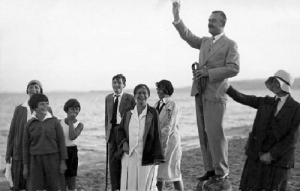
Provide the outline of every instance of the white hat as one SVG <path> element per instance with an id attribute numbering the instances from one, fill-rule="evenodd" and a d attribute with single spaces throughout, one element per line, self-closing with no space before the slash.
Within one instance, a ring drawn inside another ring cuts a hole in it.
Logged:
<path id="1" fill-rule="evenodd" d="M 284 70 L 278 70 L 274 75 L 274 76 L 269 77 L 267 81 L 265 83 L 267 87 L 267 88 L 271 90 L 271 83 L 274 78 L 280 83 L 280 86 L 282 90 L 288 93 L 291 93 L 291 88 L 290 88 L 293 84 L 294 83 L 294 79 L 292 75 Z"/>

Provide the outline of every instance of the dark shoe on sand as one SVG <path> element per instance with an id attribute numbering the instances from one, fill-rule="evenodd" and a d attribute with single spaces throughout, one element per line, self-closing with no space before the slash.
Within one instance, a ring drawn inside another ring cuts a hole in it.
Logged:
<path id="1" fill-rule="evenodd" d="M 216 175 L 210 178 L 212 180 L 220 181 L 224 180 L 228 178 L 228 174 L 224 174 L 226 175 Z"/>
<path id="2" fill-rule="evenodd" d="M 207 171 L 204 175 L 197 178 L 197 180 L 202 181 L 209 180 L 211 177 L 216 176 L 215 173 L 215 171 Z"/>

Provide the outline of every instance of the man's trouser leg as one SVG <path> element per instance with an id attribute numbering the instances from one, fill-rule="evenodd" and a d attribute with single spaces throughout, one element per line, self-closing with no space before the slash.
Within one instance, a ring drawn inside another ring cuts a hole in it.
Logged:
<path id="1" fill-rule="evenodd" d="M 198 93 L 195 97 L 196 114 L 197 120 L 198 132 L 200 143 L 201 150 L 203 159 L 204 166 L 204 170 L 206 171 L 210 171 L 214 170 L 213 166 L 212 159 L 208 145 L 208 142 L 206 145 L 205 140 L 205 133 L 203 128 L 204 128 L 202 124 L 204 124 L 203 120 L 202 122 L 201 114 L 202 116 L 200 105 L 201 99 L 201 95 L 200 97 Z M 207 147 L 204 146 L 207 145 Z"/>
<path id="2" fill-rule="evenodd" d="M 198 129 L 200 138 L 201 149 L 202 151 L 205 169 L 206 171 L 215 170 L 216 175 L 224 175 L 229 173 L 228 160 L 228 143 L 223 130 L 223 119 L 226 108 L 226 103 L 219 103 L 210 101 L 203 99 L 204 122 L 205 126 L 205 131 L 207 135 L 208 145 L 207 143 L 207 148 L 205 148 L 203 139 L 204 135 L 200 135 L 204 133 L 200 122 L 198 128 Z M 196 108 L 199 107 L 199 102 L 198 98 L 200 97 L 196 96 Z M 200 119 L 198 120 L 198 113 L 197 115 L 197 121 L 202 120 Z M 195 111 L 199 110 L 199 108 Z"/>
<path id="3" fill-rule="evenodd" d="M 115 158 L 114 154 L 117 152 L 118 148 L 116 140 L 116 133 L 117 133 L 115 129 L 117 129 L 117 126 L 113 127 L 112 128 L 108 145 L 109 149 L 108 153 L 109 155 L 109 168 L 111 183 L 111 189 L 112 191 L 121 189 L 120 188 L 121 170 L 121 160 Z"/>

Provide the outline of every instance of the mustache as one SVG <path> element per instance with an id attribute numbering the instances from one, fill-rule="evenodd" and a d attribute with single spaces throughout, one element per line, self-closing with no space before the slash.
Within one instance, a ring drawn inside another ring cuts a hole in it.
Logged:
<path id="1" fill-rule="evenodd" d="M 216 28 L 212 25 L 208 25 L 208 28 Z"/>

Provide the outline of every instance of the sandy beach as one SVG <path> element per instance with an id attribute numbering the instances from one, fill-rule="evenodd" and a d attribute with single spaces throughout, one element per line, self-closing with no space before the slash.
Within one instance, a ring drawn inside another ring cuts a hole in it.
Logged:
<path id="1" fill-rule="evenodd" d="M 243 167 L 246 157 L 244 154 L 244 150 L 243 148 L 246 142 L 246 137 L 250 131 L 250 127 L 244 127 L 242 128 L 235 128 L 227 130 L 226 134 L 229 140 L 229 158 L 230 172 L 229 179 L 231 182 L 234 190 L 238 190 L 238 188 Z M 185 190 L 196 190 L 197 182 L 196 178 L 202 174 L 203 170 L 203 165 L 201 153 L 199 145 L 198 137 L 194 137 L 188 141 L 182 140 L 184 144 L 182 146 L 183 150 L 183 154 L 181 167 L 183 179 Z M 104 190 L 105 186 L 105 162 L 94 162 L 97 160 L 90 160 L 91 162 L 80 165 L 78 173 L 77 181 L 78 185 L 78 190 L 91 191 L 100 191 Z M 300 191 L 300 141 L 298 141 L 296 153 L 296 160 L 295 167 L 296 168 L 292 169 L 291 176 L 289 181 L 290 191 Z M 10 189 L 8 183 L 5 179 L 3 174 L 1 172 L 0 181 L 0 190 L 3 191 Z M 165 184 L 165 190 L 173 190 L 173 184 Z M 97 161 L 105 161 L 105 155 L 99 155 Z"/>

